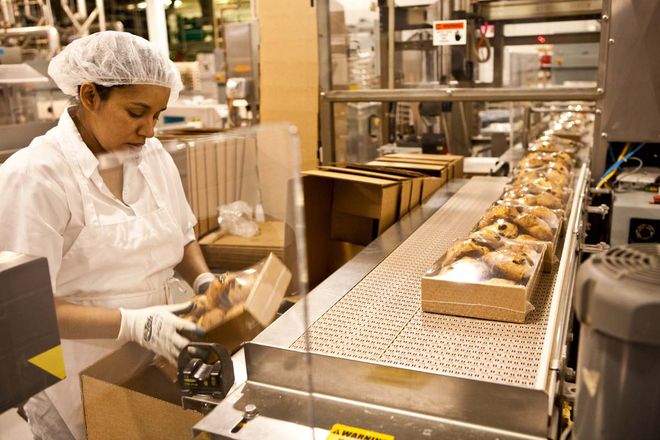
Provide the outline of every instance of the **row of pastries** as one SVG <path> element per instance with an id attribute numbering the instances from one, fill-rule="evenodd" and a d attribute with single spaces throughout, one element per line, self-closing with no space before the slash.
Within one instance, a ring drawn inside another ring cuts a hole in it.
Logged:
<path id="1" fill-rule="evenodd" d="M 579 113 L 566 112 L 550 124 L 551 128 L 530 145 L 527 153 L 514 169 L 511 179 L 499 200 L 487 210 L 467 238 L 455 242 L 441 259 L 436 262 L 426 275 L 459 282 L 476 282 L 500 285 L 525 285 L 532 276 L 541 260 L 546 247 L 557 237 L 563 216 L 571 197 L 571 187 L 576 155 L 582 144 L 555 134 L 555 128 L 565 130 L 571 127 L 584 127 L 585 122 Z"/>

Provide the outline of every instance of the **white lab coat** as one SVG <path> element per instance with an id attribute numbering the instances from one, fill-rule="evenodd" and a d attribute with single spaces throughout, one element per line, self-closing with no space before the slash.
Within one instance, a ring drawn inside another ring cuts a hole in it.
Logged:
<path id="1" fill-rule="evenodd" d="M 112 195 L 98 172 L 98 161 L 83 142 L 69 114 L 65 111 L 56 127 L 10 158 L 0 169 L 0 249 L 47 257 L 55 296 L 73 303 L 107 307 L 140 308 L 168 302 L 174 266 L 182 259 L 184 246 L 194 238 L 195 219 L 185 199 L 179 175 L 172 159 L 156 139 L 149 139 L 138 156 L 127 160 L 124 165 L 123 203 Z M 62 340 L 67 378 L 47 389 L 46 394 L 76 439 L 85 438 L 78 373 L 119 346 L 114 340 Z M 147 359 L 135 359 L 135 367 Z"/>

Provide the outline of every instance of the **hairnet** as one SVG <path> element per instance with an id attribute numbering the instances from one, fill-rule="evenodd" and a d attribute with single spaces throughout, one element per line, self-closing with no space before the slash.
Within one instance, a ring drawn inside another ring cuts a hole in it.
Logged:
<path id="1" fill-rule="evenodd" d="M 129 33 L 110 31 L 106 31 L 93 34 L 73 41 L 59 54 L 49 62 L 48 72 L 58 86 L 65 94 L 77 96 L 79 86 L 85 82 L 91 82 L 108 87 L 119 85 L 145 84 L 162 86 L 170 88 L 170 102 L 175 101 L 183 87 L 178 70 L 172 61 L 147 40 Z"/>

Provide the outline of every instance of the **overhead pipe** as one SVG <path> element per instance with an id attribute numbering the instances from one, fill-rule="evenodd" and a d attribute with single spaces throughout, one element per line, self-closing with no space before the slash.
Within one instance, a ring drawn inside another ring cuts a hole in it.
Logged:
<path id="1" fill-rule="evenodd" d="M 51 58 L 59 52 L 60 46 L 60 40 L 59 33 L 54 26 L 30 26 L 32 27 L 8 28 L 0 30 L 0 38 L 37 35 L 43 34 L 47 37 L 49 48 L 49 58 Z"/>

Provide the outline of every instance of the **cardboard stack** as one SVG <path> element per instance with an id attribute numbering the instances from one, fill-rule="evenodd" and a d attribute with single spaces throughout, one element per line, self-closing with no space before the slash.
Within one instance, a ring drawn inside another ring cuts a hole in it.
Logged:
<path id="1" fill-rule="evenodd" d="M 242 184 L 245 174 L 254 173 L 248 166 L 246 159 L 246 151 L 250 146 L 250 139 L 219 135 L 200 134 L 195 130 L 186 135 L 179 133 L 169 133 L 158 137 L 164 145 L 168 143 L 167 148 L 171 153 L 180 174 L 185 193 L 192 210 L 198 221 L 195 229 L 197 237 L 201 237 L 218 228 L 217 213 L 218 206 L 237 200 L 241 197 Z"/>
<path id="2" fill-rule="evenodd" d="M 305 216 L 309 278 L 310 288 L 315 286 L 353 257 L 388 228 L 427 199 L 448 180 L 449 176 L 462 176 L 462 158 L 453 155 L 450 159 L 431 161 L 422 164 L 407 162 L 404 157 L 391 162 L 377 161 L 367 164 L 344 164 L 340 166 L 324 166 L 303 173 L 303 186 L 305 198 Z"/>
<path id="3" fill-rule="evenodd" d="M 245 237 L 226 235 L 219 231 L 211 232 L 199 240 L 205 259 L 211 270 L 221 271 L 230 270 L 239 270 L 249 266 L 265 258 L 271 253 L 283 260 L 285 259 L 285 223 L 280 221 L 267 221 L 259 224 L 260 233 L 254 237 Z"/>

